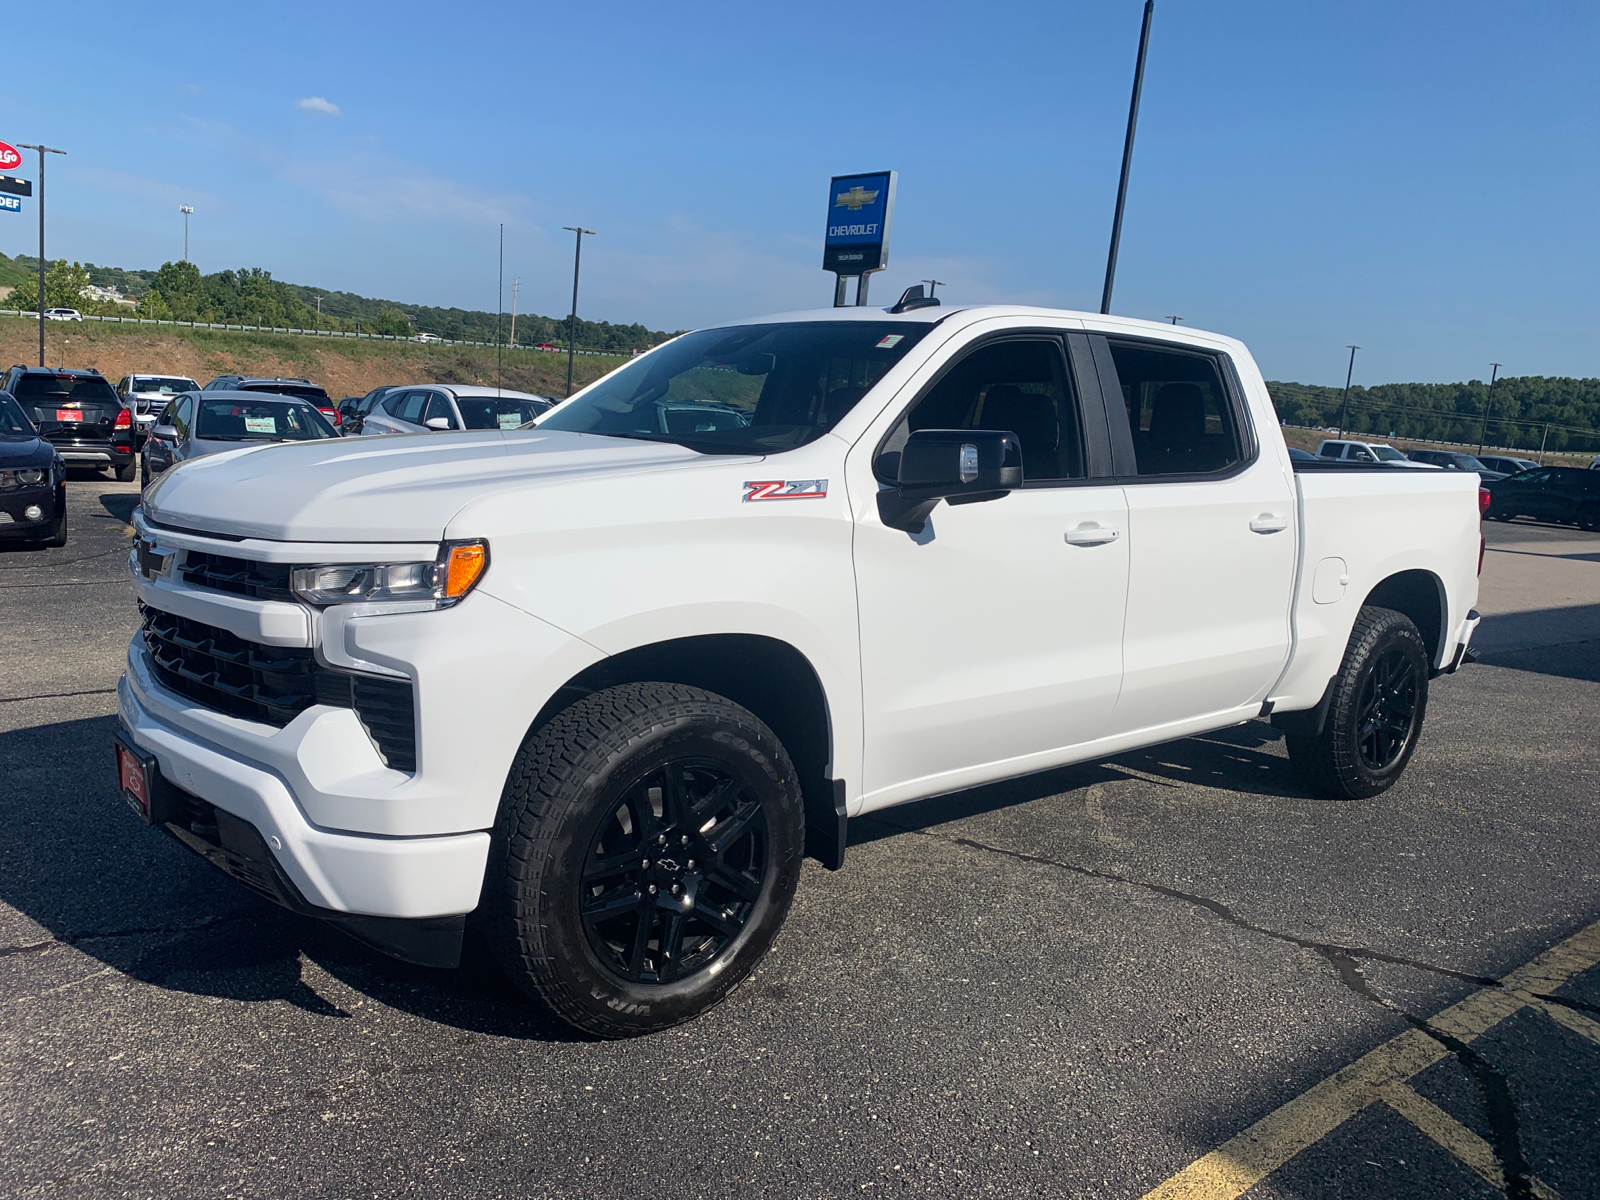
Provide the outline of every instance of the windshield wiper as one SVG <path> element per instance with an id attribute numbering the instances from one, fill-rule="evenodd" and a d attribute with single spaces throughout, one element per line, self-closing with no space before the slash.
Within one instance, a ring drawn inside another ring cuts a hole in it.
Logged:
<path id="1" fill-rule="evenodd" d="M 682 435 L 658 434 L 639 432 L 609 431 L 586 431 L 606 436 L 669 444 L 676 444 L 703 454 L 712 455 L 734 455 L 763 456 L 767 451 L 703 441 Z"/>

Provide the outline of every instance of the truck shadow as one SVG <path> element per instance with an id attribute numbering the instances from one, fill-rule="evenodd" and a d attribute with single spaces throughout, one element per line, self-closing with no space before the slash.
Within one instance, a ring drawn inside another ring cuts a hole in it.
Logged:
<path id="1" fill-rule="evenodd" d="M 0 857 L 0 899 L 48 932 L 48 938 L 26 933 L 0 955 L 47 953 L 60 944 L 91 956 L 124 975 L 164 989 L 245 1002 L 280 1000 L 322 1017 L 345 1019 L 340 987 L 313 986 L 320 973 L 305 971 L 306 960 L 358 994 L 421 1018 L 474 1033 L 548 1041 L 576 1041 L 580 1036 L 546 1015 L 514 988 L 471 934 L 461 970 L 441 971 L 409 966 L 367 949 L 328 925 L 283 911 L 227 878 L 161 831 L 142 826 L 115 791 L 109 746 L 118 718 L 110 716 L 27 728 L 0 734 L 0 818 L 8 832 Z"/>
<path id="2" fill-rule="evenodd" d="M 118 493 L 106 493 L 99 496 L 100 503 L 111 516 L 124 523 L 131 522 L 133 510 L 139 506 L 142 498 L 140 494 Z"/>

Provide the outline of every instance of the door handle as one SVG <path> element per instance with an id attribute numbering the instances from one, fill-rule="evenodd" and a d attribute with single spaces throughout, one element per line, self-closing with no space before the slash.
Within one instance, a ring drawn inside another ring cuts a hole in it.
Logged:
<path id="1" fill-rule="evenodd" d="M 1269 513 L 1264 513 L 1249 522 L 1249 528 L 1254 532 L 1265 534 L 1279 532 L 1288 528 L 1289 522 L 1287 518 L 1279 517 Z"/>
<path id="2" fill-rule="evenodd" d="M 1067 544 L 1089 546 L 1103 544 L 1117 540 L 1120 536 L 1120 530 L 1115 527 L 1102 526 L 1092 523 L 1086 523 L 1074 529 L 1066 532 L 1064 536 Z"/>

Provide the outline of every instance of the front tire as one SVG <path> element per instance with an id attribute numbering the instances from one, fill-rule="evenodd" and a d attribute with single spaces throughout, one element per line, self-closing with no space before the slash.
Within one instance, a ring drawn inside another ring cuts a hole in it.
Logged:
<path id="1" fill-rule="evenodd" d="M 804 838 L 802 793 L 788 754 L 770 730 L 752 713 L 719 695 L 674 683 L 636 683 L 599 691 L 569 707 L 524 742 L 508 775 L 483 894 L 488 933 L 496 957 L 515 983 L 577 1029 L 608 1039 L 646 1034 L 691 1020 L 720 1001 L 742 981 L 765 953 L 787 914 L 798 881 Z"/>
<path id="2" fill-rule="evenodd" d="M 1420 736 L 1427 704 L 1429 657 L 1422 636 L 1410 618 L 1395 610 L 1370 606 L 1360 610 L 1337 676 L 1323 729 L 1319 734 L 1292 728 L 1285 734 L 1289 756 L 1303 781 L 1316 793 L 1334 799 L 1359 799 L 1377 795 L 1391 787 L 1404 772 Z"/>

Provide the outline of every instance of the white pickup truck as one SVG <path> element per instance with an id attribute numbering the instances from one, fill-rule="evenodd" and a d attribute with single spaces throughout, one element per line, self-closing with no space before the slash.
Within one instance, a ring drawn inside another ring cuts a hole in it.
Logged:
<path id="1" fill-rule="evenodd" d="M 129 566 L 143 616 L 119 686 L 118 785 L 139 813 L 259 892 L 414 963 L 455 966 L 469 912 L 516 983 L 577 1027 L 607 1037 L 649 1032 L 696 1016 L 746 977 L 785 920 L 805 851 L 839 867 L 849 818 L 887 806 L 1272 716 L 1309 788 L 1333 798 L 1372 797 L 1399 778 L 1420 736 L 1430 680 L 1469 659 L 1481 552 L 1478 480 L 1462 473 L 1290 460 L 1260 371 L 1239 341 L 1187 328 L 1028 307 L 956 307 L 906 298 L 892 308 L 834 308 L 690 332 L 619 368 L 525 428 L 253 447 L 184 463 L 145 492 Z"/>

